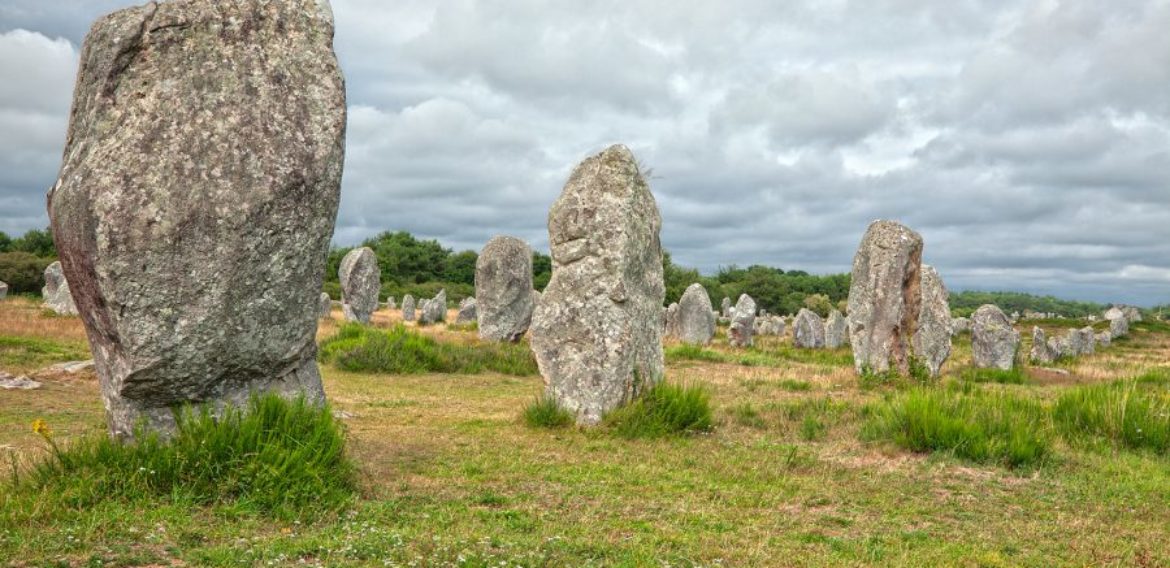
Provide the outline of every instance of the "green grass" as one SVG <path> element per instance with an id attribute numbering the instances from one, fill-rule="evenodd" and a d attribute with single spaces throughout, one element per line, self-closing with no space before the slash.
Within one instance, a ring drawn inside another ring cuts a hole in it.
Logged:
<path id="1" fill-rule="evenodd" d="M 988 368 L 984 369 L 970 367 L 962 370 L 958 376 L 961 381 L 973 383 L 1023 384 L 1029 383 L 1029 379 L 1021 367 L 1016 367 L 1010 370 L 1006 370 Z"/>
<path id="2" fill-rule="evenodd" d="M 709 431 L 712 427 L 712 413 L 709 393 L 702 386 L 684 386 L 662 382 L 647 390 L 638 398 L 606 415 L 604 422 L 614 433 L 625 438 L 652 438 Z"/>
<path id="3" fill-rule="evenodd" d="M 177 431 L 168 439 L 140 430 L 134 443 L 122 443 L 103 434 L 84 438 L 60 448 L 50 432 L 41 433 L 52 452 L 21 477 L 14 473 L 10 483 L 11 494 L 3 500 L 3 509 L 27 510 L 36 515 L 61 510 L 97 507 L 110 500 L 135 501 L 144 499 L 188 505 L 231 505 L 238 510 L 271 515 L 279 519 L 312 518 L 341 508 L 351 502 L 355 492 L 355 467 L 346 455 L 343 435 L 328 406 L 316 406 L 299 399 L 291 402 L 274 395 L 253 398 L 245 409 L 228 408 L 217 418 L 207 409 L 183 409 L 179 415 Z"/>
<path id="4" fill-rule="evenodd" d="M 1159 454 L 1170 454 L 1170 393 L 1167 389 L 1167 380 L 1170 376 L 1167 372 L 1155 372 L 1136 379 L 1074 388 L 1062 394 L 1053 406 L 1053 420 L 1058 430 L 1071 442 L 1088 439 L 1102 439 L 1124 448 L 1149 450 Z"/>
<path id="5" fill-rule="evenodd" d="M 388 330 L 383 330 L 355 324 L 346 324 L 340 328 L 337 334 L 321 342 L 319 358 L 323 361 L 332 363 L 343 371 L 392 374 L 448 373 L 455 374 L 476 374 L 489 371 L 514 376 L 529 376 L 539 374 L 536 362 L 527 344 L 495 343 L 464 344 L 441 342 L 398 325 Z"/>
<path id="6" fill-rule="evenodd" d="M 66 344 L 35 338 L 0 335 L 0 369 L 8 367 L 39 367 L 70 360 L 83 360 L 91 357 L 84 345 Z"/>
<path id="7" fill-rule="evenodd" d="M 887 441 L 911 451 L 922 453 L 943 453 L 978 463 L 1003 465 L 1012 468 L 1039 466 L 1051 453 L 1051 441 L 1048 432 L 1046 410 L 1036 401 L 1007 394 L 974 389 L 926 388 L 919 387 L 887 397 L 882 401 L 868 406 L 865 411 L 867 419 L 861 430 L 861 438 L 872 441 Z"/>
<path id="8" fill-rule="evenodd" d="M 561 428 L 571 426 L 575 421 L 573 414 L 559 405 L 555 398 L 546 395 L 538 398 L 528 405 L 523 412 L 523 416 L 525 423 L 534 428 Z"/>
<path id="9" fill-rule="evenodd" d="M 785 367 L 787 362 L 793 362 L 831 366 L 852 366 L 852 356 L 848 348 L 831 350 L 823 349 L 800 349 L 784 344 L 769 348 L 755 347 L 728 353 L 705 348 L 701 346 L 688 344 L 679 344 L 666 348 L 665 357 L 668 362 L 691 361 L 698 361 L 733 364 L 750 367 Z"/>

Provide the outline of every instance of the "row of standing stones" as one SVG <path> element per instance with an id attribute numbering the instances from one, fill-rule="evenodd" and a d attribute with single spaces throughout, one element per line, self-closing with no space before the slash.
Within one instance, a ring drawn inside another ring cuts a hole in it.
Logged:
<path id="1" fill-rule="evenodd" d="M 137 425 L 166 433 L 175 427 L 173 408 L 182 404 L 238 405 L 254 392 L 273 392 L 323 403 L 325 395 L 315 358 L 317 319 L 332 310 L 332 302 L 320 293 L 326 256 L 336 217 L 344 157 L 345 87 L 332 46 L 334 26 L 328 3 L 306 0 L 269 3 L 263 11 L 248 3 L 176 0 L 117 11 L 97 21 L 85 39 L 61 172 L 47 199 L 60 262 L 46 272 L 46 300 L 54 310 L 80 313 L 90 341 L 112 436 L 133 438 Z M 664 324 L 661 219 L 653 196 L 629 149 L 617 144 L 583 161 L 574 170 L 547 217 L 554 273 L 542 295 L 533 291 L 530 247 L 518 239 L 498 236 L 486 245 L 476 266 L 476 298 L 460 306 L 459 321 L 477 321 L 481 338 L 515 342 L 527 332 L 548 395 L 577 416 L 579 424 L 592 424 L 663 379 L 663 328 L 691 343 L 709 343 L 717 319 L 704 289 L 692 285 L 676 309 L 677 324 Z M 851 345 L 857 370 L 908 372 L 912 357 L 921 358 L 935 375 L 950 352 L 951 325 L 944 286 L 932 268 L 921 264 L 922 238 L 891 220 L 871 224 L 854 259 L 847 317 L 834 312 L 827 323 L 805 309 L 792 322 L 797 345 L 812 347 Z M 367 323 L 378 305 L 379 273 L 373 250 L 358 248 L 345 257 L 339 270 L 346 319 Z M 1006 361 L 1019 338 L 999 309 L 984 305 L 973 319 L 976 366 Z M 766 315 L 757 322 L 755 301 L 744 294 L 731 312 L 725 299 L 731 345 L 749 347 L 754 333 L 781 333 L 785 322 Z M 420 322 L 444 321 L 447 297 L 442 293 L 420 305 Z M 414 319 L 415 300 L 407 295 L 402 302 L 404 317 Z"/>

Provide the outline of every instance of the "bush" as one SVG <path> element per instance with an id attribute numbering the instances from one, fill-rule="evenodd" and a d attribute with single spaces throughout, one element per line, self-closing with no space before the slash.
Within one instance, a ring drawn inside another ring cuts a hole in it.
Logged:
<path id="1" fill-rule="evenodd" d="M 445 373 L 464 374 L 475 374 L 488 371 L 517 376 L 529 376 L 539 374 L 535 359 L 526 343 L 488 343 L 462 344 L 444 343 L 410 330 L 400 324 L 386 331 L 351 323 L 342 326 L 337 334 L 321 342 L 319 357 L 322 361 L 331 362 L 344 371 L 395 374 Z"/>
<path id="2" fill-rule="evenodd" d="M 960 390 L 918 387 L 869 406 L 865 410 L 867 420 L 862 429 L 862 438 L 869 440 L 886 440 L 911 451 L 948 453 L 974 462 L 1000 464 L 1013 468 L 1040 464 L 1050 453 L 1050 441 L 1045 428 L 1044 408 L 1034 401 L 1019 398 L 1002 393 L 992 393 L 971 389 Z"/>
<path id="3" fill-rule="evenodd" d="M 44 270 L 55 259 L 39 257 L 27 252 L 2 252 L 0 256 L 0 280 L 9 285 L 9 294 L 35 294 L 39 295 L 44 285 Z"/>
<path id="4" fill-rule="evenodd" d="M 560 428 L 572 425 L 575 421 L 573 414 L 559 405 L 555 398 L 548 396 L 540 396 L 526 407 L 523 414 L 525 422 L 531 427 L 538 428 Z"/>
<path id="5" fill-rule="evenodd" d="M 1060 396 L 1053 408 L 1053 417 L 1058 430 L 1070 441 L 1094 437 L 1103 438 L 1115 444 L 1132 449 L 1148 449 L 1160 454 L 1170 454 L 1170 397 L 1161 376 L 1148 375 L 1139 379 L 1070 389 Z"/>
<path id="6" fill-rule="evenodd" d="M 1026 384 L 1029 380 L 1026 374 L 1021 368 L 1017 367 L 1010 370 L 1005 370 L 989 368 L 975 368 L 971 367 L 963 370 L 960 374 L 960 380 L 965 382 L 978 383 L 1021 384 Z"/>
<path id="7" fill-rule="evenodd" d="M 627 438 L 650 438 L 709 431 L 712 426 L 712 414 L 709 394 L 701 386 L 683 386 L 659 383 L 628 404 L 611 412 L 603 420 L 617 435 Z"/>
<path id="8" fill-rule="evenodd" d="M 42 423 L 33 426 L 53 446 L 53 457 L 34 468 L 26 479 L 17 482 L 17 489 L 53 499 L 70 508 L 87 508 L 107 499 L 158 498 L 197 504 L 233 504 L 282 518 L 311 517 L 346 506 L 355 492 L 355 468 L 345 454 L 343 435 L 328 406 L 317 406 L 300 400 L 289 401 L 272 394 L 252 398 L 245 409 L 227 409 L 217 419 L 207 408 L 179 410 L 178 429 L 170 440 L 139 430 L 136 443 L 121 443 L 104 435 L 87 438 L 60 450 Z"/>

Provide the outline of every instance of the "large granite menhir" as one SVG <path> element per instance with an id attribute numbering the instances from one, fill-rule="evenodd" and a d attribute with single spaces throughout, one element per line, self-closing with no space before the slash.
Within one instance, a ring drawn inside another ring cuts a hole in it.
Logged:
<path id="1" fill-rule="evenodd" d="M 475 273 L 475 296 L 477 307 L 478 334 L 482 340 L 518 342 L 528 330 L 535 305 L 533 293 L 533 251 L 523 240 L 509 236 L 495 236 L 485 244 L 477 259 Z"/>
<path id="2" fill-rule="evenodd" d="M 376 255 L 370 247 L 359 247 L 348 252 L 343 258 L 339 267 L 339 280 L 342 291 L 343 313 L 346 320 L 366 324 L 370 322 L 373 312 L 377 309 L 380 290 L 380 271 Z"/>
<path id="3" fill-rule="evenodd" d="M 920 282 L 920 271 L 923 240 L 917 233 L 894 221 L 878 220 L 869 226 L 854 257 L 847 310 L 850 340 L 853 352 L 856 371 L 861 373 L 867 370 L 878 373 L 885 372 L 893 365 L 902 376 L 909 376 L 912 351 L 912 337 L 917 327 L 921 301 Z"/>
<path id="4" fill-rule="evenodd" d="M 708 293 L 700 283 L 693 283 L 685 290 L 678 304 L 678 317 L 677 328 L 679 339 L 685 343 L 697 345 L 706 345 L 710 343 L 714 334 L 716 319 Z"/>
<path id="5" fill-rule="evenodd" d="M 660 237 L 661 219 L 653 195 L 638 169 L 634 156 L 625 146 L 615 145 L 577 165 L 550 211 L 548 221 L 553 268 L 552 278 L 537 303 L 530 330 L 531 346 L 547 386 L 547 394 L 572 413 L 580 424 L 596 424 L 606 413 L 636 397 L 663 378 L 662 330 L 664 290 Z"/>
<path id="6" fill-rule="evenodd" d="M 112 435 L 129 437 L 138 421 L 164 433 L 174 429 L 173 406 L 208 402 L 215 408 L 245 402 L 252 392 L 265 391 L 322 402 L 324 394 L 315 359 L 319 296 L 338 204 L 346 124 L 344 83 L 332 48 L 333 22 L 327 3 L 310 0 L 214 2 L 209 0 L 175 0 L 117 11 L 96 21 L 84 42 L 61 171 L 47 199 L 56 247 L 89 336 Z"/>

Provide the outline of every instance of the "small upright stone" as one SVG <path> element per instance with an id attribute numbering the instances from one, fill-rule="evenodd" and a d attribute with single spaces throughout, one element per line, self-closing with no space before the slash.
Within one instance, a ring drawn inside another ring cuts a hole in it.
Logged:
<path id="1" fill-rule="evenodd" d="M 1129 320 L 1121 309 L 1114 307 L 1109 310 L 1105 313 L 1105 317 L 1110 323 L 1110 327 L 1109 332 L 1113 339 L 1119 338 L 1128 334 L 1129 324 Z"/>
<path id="2" fill-rule="evenodd" d="M 536 307 L 530 332 L 532 350 L 546 382 L 548 395 L 575 415 L 579 424 L 597 424 L 605 413 L 641 395 L 644 390 L 659 382 L 663 375 L 662 328 L 664 289 L 660 238 L 661 218 L 653 197 L 630 150 L 618 144 L 578 164 L 549 213 L 548 221 L 553 267 L 552 277 Z"/>
<path id="3" fill-rule="evenodd" d="M 833 308 L 825 322 L 824 336 L 826 348 L 833 349 L 841 347 L 847 343 L 847 320 L 839 310 Z"/>
<path id="4" fill-rule="evenodd" d="M 678 303 L 671 303 L 664 311 L 664 322 L 663 333 L 665 337 L 680 338 L 680 315 L 679 313 L 680 307 Z"/>
<path id="5" fill-rule="evenodd" d="M 1044 330 L 1038 326 L 1034 326 L 1032 334 L 1032 345 L 1030 353 L 1030 359 L 1032 363 L 1039 364 L 1051 364 L 1058 355 L 1048 341 Z"/>
<path id="6" fill-rule="evenodd" d="M 455 323 L 458 324 L 468 324 L 477 321 L 477 300 L 473 297 L 468 297 L 461 301 Z"/>
<path id="7" fill-rule="evenodd" d="M 923 242 L 919 234 L 894 221 L 878 220 L 869 226 L 854 257 L 847 311 L 850 337 L 856 371 L 882 373 L 894 365 L 901 375 L 909 376 L 913 334 L 917 328 L 921 300 L 920 271 Z"/>
<path id="8" fill-rule="evenodd" d="M 9 288 L 8 284 L 0 280 L 0 300 L 5 299 L 8 292 Z"/>
<path id="9" fill-rule="evenodd" d="M 753 337 L 756 307 L 755 301 L 746 294 L 741 294 L 735 306 L 732 310 L 732 318 L 728 333 L 729 346 L 737 347 L 751 347 L 753 343 Z"/>
<path id="10" fill-rule="evenodd" d="M 952 352 L 952 322 L 948 300 L 948 293 L 942 280 L 934 267 L 924 264 L 921 268 L 920 286 L 922 299 L 915 333 L 913 339 L 914 356 L 927 367 L 931 377 L 939 376 L 942 366 Z"/>
<path id="11" fill-rule="evenodd" d="M 730 298 L 724 297 L 721 303 L 721 317 L 726 318 L 730 318 L 730 311 L 732 306 Z"/>
<path id="12" fill-rule="evenodd" d="M 714 334 L 715 326 L 715 319 L 708 293 L 700 283 L 693 283 L 686 290 L 682 296 L 678 305 L 678 326 L 679 338 L 685 343 L 699 345 L 705 345 L 709 344 Z"/>
<path id="13" fill-rule="evenodd" d="M 996 306 L 988 304 L 978 308 L 972 317 L 972 348 L 974 365 L 978 368 L 995 368 L 1003 370 L 1013 369 L 1020 338 L 1018 333 L 1012 326 L 1007 316 Z"/>
<path id="14" fill-rule="evenodd" d="M 529 329 L 535 304 L 535 296 L 533 292 L 533 251 L 523 240 L 509 236 L 495 236 L 485 244 L 476 261 L 475 283 L 479 337 L 484 340 L 515 342 L 520 340 Z"/>
<path id="15" fill-rule="evenodd" d="M 1095 335 L 1097 345 L 1101 347 L 1110 347 L 1112 340 L 1112 335 L 1109 330 L 1105 330 Z"/>
<path id="16" fill-rule="evenodd" d="M 54 261 L 44 270 L 44 277 L 46 284 L 42 289 L 42 295 L 45 307 L 60 315 L 78 315 L 78 311 L 73 299 L 69 283 L 64 274 L 61 261 Z"/>
<path id="17" fill-rule="evenodd" d="M 396 302 L 394 296 L 388 296 L 385 306 L 387 310 L 392 310 L 397 308 Z"/>
<path id="18" fill-rule="evenodd" d="M 377 258 L 373 250 L 368 247 L 359 247 L 346 254 L 339 267 L 339 276 L 342 292 L 343 312 L 347 320 L 368 324 L 372 314 L 378 307 L 378 297 L 380 290 L 380 274 Z"/>
<path id="19" fill-rule="evenodd" d="M 798 313 L 793 323 L 793 346 L 813 349 L 825 347 L 825 323 L 819 315 L 806 308 L 802 308 Z"/>
<path id="20" fill-rule="evenodd" d="M 419 323 L 423 325 L 444 322 L 446 321 L 447 307 L 447 301 L 445 289 L 441 289 L 439 293 L 433 298 L 424 302 L 422 308 Z"/>
<path id="21" fill-rule="evenodd" d="M 960 317 L 952 319 L 952 336 L 958 335 L 958 334 L 970 331 L 970 318 Z"/>
<path id="22" fill-rule="evenodd" d="M 319 309 L 318 314 L 320 319 L 327 319 L 331 318 L 332 312 L 332 301 L 330 296 L 326 293 L 322 292 L 319 298 Z"/>
<path id="23" fill-rule="evenodd" d="M 402 304 L 403 321 L 415 321 L 416 317 L 416 300 L 412 295 L 407 294 L 403 297 Z"/>

